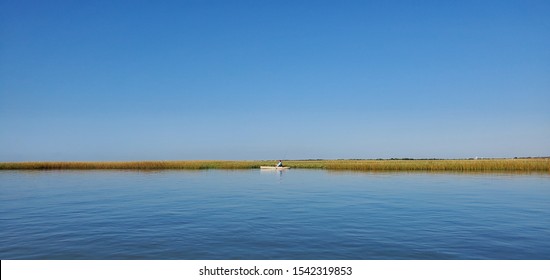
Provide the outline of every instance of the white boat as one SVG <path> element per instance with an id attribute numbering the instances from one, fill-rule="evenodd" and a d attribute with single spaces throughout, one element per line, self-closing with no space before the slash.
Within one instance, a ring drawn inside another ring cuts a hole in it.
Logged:
<path id="1" fill-rule="evenodd" d="M 266 169 L 279 170 L 290 169 L 290 167 L 283 167 L 267 166 L 260 166 L 261 169 Z"/>

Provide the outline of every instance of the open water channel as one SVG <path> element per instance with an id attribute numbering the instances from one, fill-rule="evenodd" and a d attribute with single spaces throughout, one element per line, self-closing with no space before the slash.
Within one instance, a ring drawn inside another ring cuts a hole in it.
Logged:
<path id="1" fill-rule="evenodd" d="M 550 175 L 544 174 L 379 173 L 342 172 L 291 169 L 282 172 L 253 170 L 164 171 L 150 172 L 122 171 L 0 171 L 0 259 L 343 259 L 550 259 Z"/>

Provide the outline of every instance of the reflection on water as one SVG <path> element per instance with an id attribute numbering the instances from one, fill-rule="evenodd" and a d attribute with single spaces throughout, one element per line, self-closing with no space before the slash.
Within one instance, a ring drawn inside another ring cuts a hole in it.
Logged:
<path id="1" fill-rule="evenodd" d="M 272 176 L 277 178 L 280 180 L 282 180 L 284 173 L 289 171 L 290 170 L 280 169 L 281 170 L 273 169 L 260 169 L 261 174 L 267 176 Z"/>
<path id="2" fill-rule="evenodd" d="M 0 171 L 0 258 L 5 259 L 550 259 L 550 175 L 391 173 L 337 172 L 291 169 L 287 170 L 203 171 L 53 171 L 39 172 Z"/>

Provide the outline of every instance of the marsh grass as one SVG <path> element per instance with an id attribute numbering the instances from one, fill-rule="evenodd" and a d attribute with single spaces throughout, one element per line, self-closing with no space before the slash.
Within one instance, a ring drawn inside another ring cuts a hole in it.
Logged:
<path id="1" fill-rule="evenodd" d="M 471 160 L 292 160 L 284 161 L 285 166 L 293 168 L 303 168 L 337 170 L 372 171 L 431 171 L 486 172 L 539 172 L 550 173 L 550 159 L 546 158 L 539 159 L 493 159 Z M 276 165 L 276 160 L 254 161 L 216 161 L 200 160 L 198 161 L 144 161 L 122 162 L 0 162 L 0 170 L 76 170 L 109 169 L 132 170 L 158 170 L 181 169 L 197 170 L 206 169 L 251 169 L 258 168 L 263 165 Z"/>
<path id="2" fill-rule="evenodd" d="M 74 169 L 78 170 L 95 169 L 125 169 L 148 170 L 181 169 L 188 169 L 192 170 L 205 169 L 244 169 L 259 168 L 262 162 L 258 161 L 132 161 L 130 162 L 31 162 L 9 163 L 0 163 L 0 170 L 5 169 L 25 169 L 29 170 L 33 169 L 52 170 Z"/>
<path id="3" fill-rule="evenodd" d="M 546 159 L 487 159 L 485 160 L 384 160 L 333 162 L 327 163 L 326 169 L 337 170 L 379 171 L 448 171 L 471 172 L 545 172 L 550 173 L 550 160 Z"/>

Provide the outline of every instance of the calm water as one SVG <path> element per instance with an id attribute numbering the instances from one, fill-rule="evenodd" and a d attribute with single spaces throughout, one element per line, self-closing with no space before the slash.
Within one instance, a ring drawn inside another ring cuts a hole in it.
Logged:
<path id="1" fill-rule="evenodd" d="M 401 173 L 343 173 L 314 170 L 263 171 L 248 170 L 244 171 L 173 171 L 151 172 L 103 171 L 0 172 L 0 259 L 550 259 L 550 175 L 496 175 Z"/>

